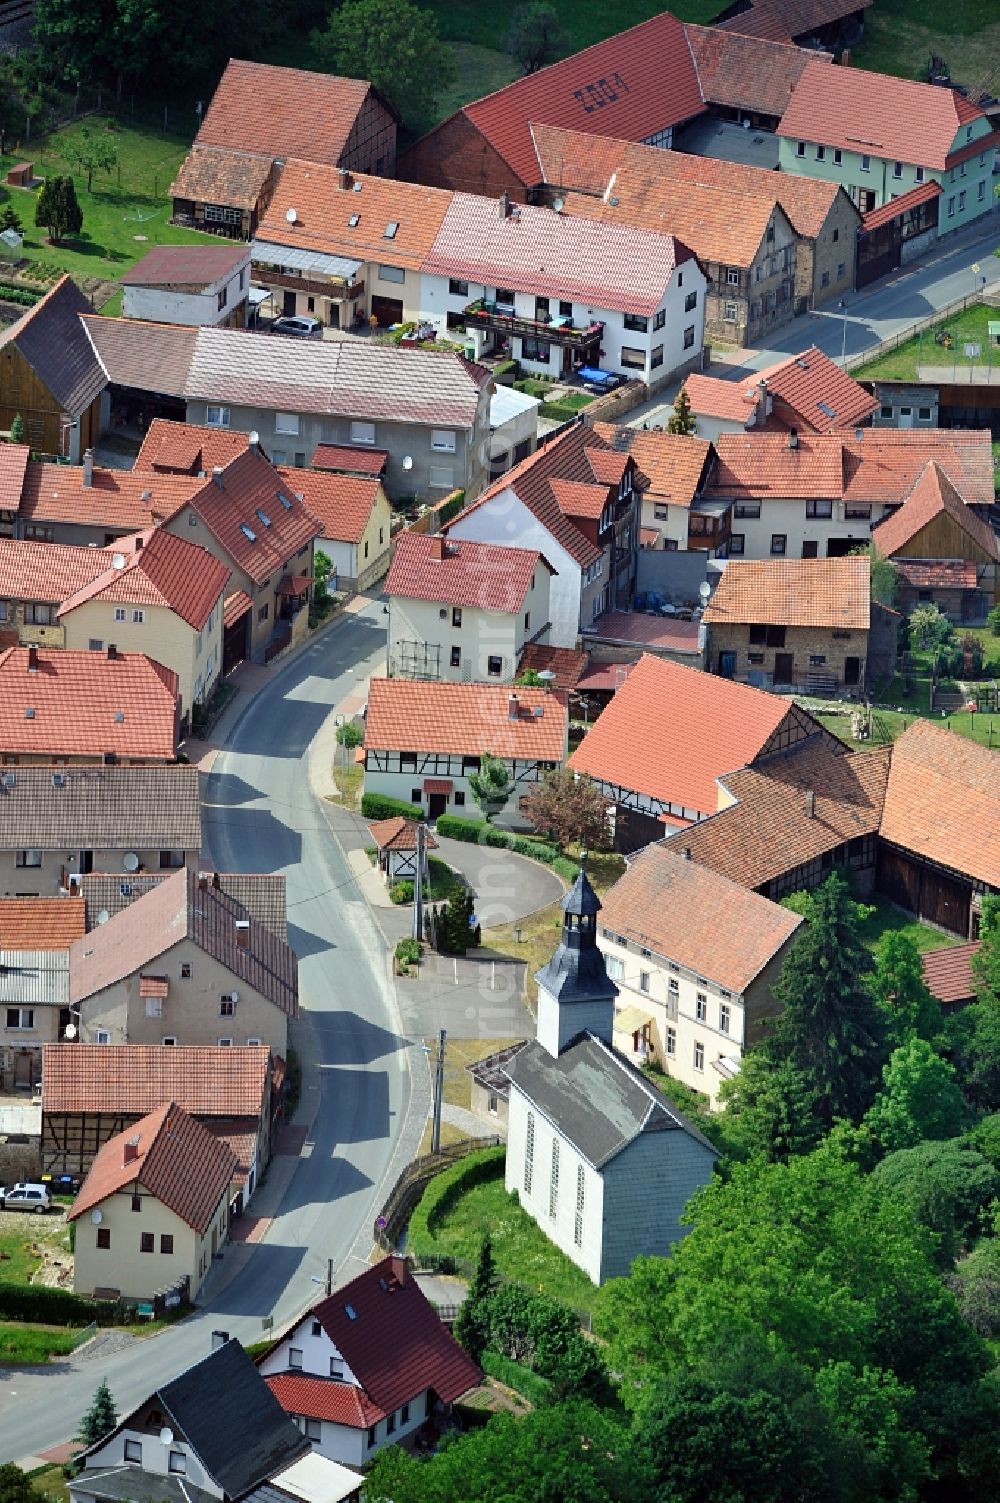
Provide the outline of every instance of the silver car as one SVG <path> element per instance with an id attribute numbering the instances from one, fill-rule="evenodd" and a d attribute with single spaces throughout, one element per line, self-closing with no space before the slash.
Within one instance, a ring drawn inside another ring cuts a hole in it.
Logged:
<path id="1" fill-rule="evenodd" d="M 22 1183 L 10 1188 L 0 1187 L 0 1208 L 46 1215 L 52 1205 L 52 1198 L 46 1185 Z"/>
<path id="2" fill-rule="evenodd" d="M 320 320 L 308 315 L 300 316 L 283 316 L 276 319 L 272 326 L 272 332 L 300 337 L 322 337 L 323 326 Z"/>

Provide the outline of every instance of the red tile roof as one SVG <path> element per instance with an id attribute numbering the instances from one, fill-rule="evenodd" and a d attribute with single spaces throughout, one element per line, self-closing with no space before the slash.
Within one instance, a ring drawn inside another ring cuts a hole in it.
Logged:
<path id="1" fill-rule="evenodd" d="M 90 485 L 86 484 L 84 466 L 69 466 L 33 461 L 27 468 L 20 510 L 21 521 L 38 524 L 54 521 L 125 532 L 137 532 L 153 526 L 173 515 L 193 493 L 195 482 L 187 476 L 150 473 L 137 465 L 131 472 L 94 467 Z"/>
<path id="2" fill-rule="evenodd" d="M 482 1381 L 482 1373 L 449 1332 L 401 1259 L 389 1256 L 362 1273 L 314 1307 L 309 1318 L 318 1319 L 361 1384 L 369 1400 L 389 1414 L 427 1389 L 431 1387 L 442 1401 L 449 1404 Z"/>
<path id="3" fill-rule="evenodd" d="M 603 613 L 595 619 L 585 633 L 603 640 L 641 645 L 650 649 L 682 654 L 698 654 L 698 622 L 678 620 L 668 616 L 661 616 L 639 612 L 611 610 Z"/>
<path id="4" fill-rule="evenodd" d="M 751 4 L 737 15 L 716 23 L 718 27 L 748 35 L 780 39 L 814 34 L 829 23 L 842 19 L 871 4 L 874 0 L 751 0 Z"/>
<path id="5" fill-rule="evenodd" d="M 169 609 L 196 631 L 201 631 L 222 595 L 229 577 L 228 567 L 203 548 L 158 527 L 123 542 L 120 551 L 112 554 L 112 566 L 95 579 L 65 599 L 58 614 L 62 617 L 85 602 L 95 599 Z"/>
<path id="6" fill-rule="evenodd" d="M 776 415 L 780 415 L 786 426 L 805 425 L 814 432 L 821 434 L 853 429 L 867 420 L 879 405 L 877 399 L 827 355 L 814 346 L 775 365 L 757 372 L 756 381 L 765 380 L 774 404 Z"/>
<path id="7" fill-rule="evenodd" d="M 805 67 L 810 60 L 819 57 L 830 63 L 833 55 L 787 45 L 782 42 L 712 27 L 686 23 L 685 30 L 694 59 L 704 101 L 739 111 L 743 114 L 750 112 L 777 117 L 782 116 Z"/>
<path id="8" fill-rule="evenodd" d="M 695 861 L 685 859 L 681 851 L 658 843 L 649 846 L 629 860 L 627 870 L 603 898 L 601 925 L 737 994 L 743 993 L 772 958 L 788 943 L 804 920 L 799 916 Z"/>
<path id="9" fill-rule="evenodd" d="M 569 191 L 564 200 L 566 212 L 583 220 L 596 220 L 622 228 L 633 226 L 665 236 L 675 236 L 701 260 L 748 268 L 759 254 L 772 218 L 783 215 L 774 192 L 770 198 L 746 195 L 738 198 L 739 212 L 734 212 L 735 196 L 732 191 L 725 195 L 716 188 L 686 183 L 681 191 L 658 171 L 643 175 L 633 171 L 622 172 L 615 179 L 612 193 L 605 199 Z"/>
<path id="10" fill-rule="evenodd" d="M 308 511 L 322 526 L 322 538 L 353 543 L 360 542 L 368 525 L 381 488 L 381 482 L 378 475 L 351 474 L 277 466 L 278 473 L 287 487 L 304 505 Z"/>
<path id="11" fill-rule="evenodd" d="M 195 144 L 231 149 L 286 159 L 292 156 L 337 165 L 356 121 L 373 87 L 366 81 L 230 58 L 199 129 Z"/>
<path id="12" fill-rule="evenodd" d="M 664 431 L 597 422 L 592 429 L 616 451 L 631 453 L 649 483 L 644 492 L 647 497 L 667 500 L 671 504 L 689 507 L 700 489 L 711 450 L 710 443 L 695 437 L 670 434 Z"/>
<path id="13" fill-rule="evenodd" d="M 236 623 L 252 606 L 252 602 L 249 596 L 243 591 L 237 591 L 227 596 L 224 603 L 223 618 L 224 627 L 228 628 Z"/>
<path id="14" fill-rule="evenodd" d="M 973 542 L 985 559 L 1000 563 L 1000 542 L 990 525 L 967 505 L 936 461 L 930 461 L 901 507 L 877 523 L 872 532 L 873 543 L 884 556 L 891 557 L 901 548 L 913 542 L 934 519 L 944 514 Z"/>
<path id="15" fill-rule="evenodd" d="M 152 247 L 120 280 L 124 286 L 192 286 L 205 287 L 234 273 L 243 262 L 249 260 L 249 247 L 244 243 L 218 241 L 187 245 L 164 244 Z"/>
<path id="16" fill-rule="evenodd" d="M 870 561 L 867 556 L 814 559 L 730 560 L 714 593 L 704 611 L 703 621 L 710 626 L 718 624 L 771 624 L 792 627 L 823 627 L 868 630 L 871 622 Z"/>
<path id="17" fill-rule="evenodd" d="M 222 475 L 207 478 L 189 504 L 239 569 L 260 586 L 278 569 L 286 567 L 321 531 L 321 525 L 291 490 L 284 479 L 258 450 L 246 449 L 222 468 Z"/>
<path id="18" fill-rule="evenodd" d="M 10 950 L 58 951 L 68 949 L 73 941 L 83 936 L 85 929 L 85 903 L 83 898 L 30 897 L 26 898 L 0 898 L 0 948 Z"/>
<path id="19" fill-rule="evenodd" d="M 539 561 L 553 573 L 537 551 L 406 531 L 399 536 L 394 557 L 384 588 L 387 595 L 506 613 L 519 612 L 532 585 Z"/>
<path id="20" fill-rule="evenodd" d="M 518 677 L 530 672 L 552 671 L 556 676 L 552 683 L 553 689 L 565 692 L 574 689 L 590 659 L 586 652 L 534 643 L 525 644 L 518 666 Z"/>
<path id="21" fill-rule="evenodd" d="M 415 851 L 417 847 L 417 837 L 418 821 L 400 816 L 370 823 L 368 827 L 373 841 L 380 850 Z M 437 841 L 432 831 L 424 830 L 425 849 L 437 849 Z"/>
<path id="22" fill-rule="evenodd" d="M 977 990 L 971 962 L 981 947 L 981 941 L 945 947 L 923 953 L 921 957 L 924 980 L 932 994 L 942 1005 L 952 1005 L 975 1000 Z"/>
<path id="23" fill-rule="evenodd" d="M 880 832 L 883 839 L 945 867 L 960 871 L 983 883 L 1000 888 L 1000 782 L 997 753 L 929 721 L 916 719 L 893 744 L 891 766 Z"/>
<path id="24" fill-rule="evenodd" d="M 0 510 L 17 512 L 20 504 L 26 472 L 31 452 L 29 446 L 13 443 L 0 444 Z"/>
<path id="25" fill-rule="evenodd" d="M 264 1380 L 274 1396 L 288 1414 L 320 1420 L 365 1431 L 386 1417 L 386 1412 L 370 1400 L 363 1389 L 349 1383 L 316 1377 L 296 1372 L 265 1375 Z"/>
<path id="26" fill-rule="evenodd" d="M 173 1100 L 193 1115 L 221 1117 L 259 1117 L 270 1065 L 270 1049 L 266 1046 L 179 1046 L 111 1044 L 62 1043 L 43 1045 L 43 1112 L 52 1113 L 108 1112 L 145 1114 Z"/>
<path id="27" fill-rule="evenodd" d="M 944 170 L 960 127 L 987 116 L 952 89 L 851 67 L 832 67 L 815 60 L 805 69 L 778 128 L 777 135 Z"/>
<path id="28" fill-rule="evenodd" d="M 941 185 L 932 179 L 912 189 L 864 215 L 861 227 L 864 232 L 868 233 L 886 224 L 890 223 L 896 218 L 932 200 L 942 193 Z"/>
<path id="29" fill-rule="evenodd" d="M 958 559 L 921 560 L 894 556 L 893 563 L 900 580 L 911 589 L 947 589 L 976 590 L 978 583 L 978 567 L 974 561 Z"/>
<path id="30" fill-rule="evenodd" d="M 272 173 L 272 156 L 201 146 L 196 143 L 181 165 L 168 191 L 171 198 L 211 203 L 249 210 L 255 210 Z"/>
<path id="31" fill-rule="evenodd" d="M 0 598 L 57 603 L 63 601 L 111 567 L 114 550 L 41 543 L 0 538 Z"/>
<path id="32" fill-rule="evenodd" d="M 208 473 L 216 466 L 224 466 L 248 447 L 249 435 L 244 431 L 222 429 L 155 417 L 146 432 L 135 463 L 135 471 L 178 471 L 193 477 Z"/>
<path id="33" fill-rule="evenodd" d="M 538 688 L 374 678 L 370 681 L 364 746 L 368 750 L 398 750 L 430 753 L 441 752 L 473 756 L 487 752 L 499 757 L 533 761 L 561 762 L 565 755 L 568 724 L 566 709 L 558 697 Z M 516 715 L 510 715 L 510 699 L 517 699 Z"/>
<path id="34" fill-rule="evenodd" d="M 743 381 L 708 376 L 699 372 L 691 372 L 683 380 L 693 414 L 737 422 L 744 426 L 756 407 L 758 398 L 756 383 L 759 378 L 755 376 Z"/>
<path id="35" fill-rule="evenodd" d="M 206 1232 L 236 1172 L 236 1158 L 232 1150 L 173 1102 L 163 1105 L 102 1145 L 67 1217 L 71 1222 L 128 1187 L 147 1193 L 186 1222 L 199 1235 Z"/>
<path id="36" fill-rule="evenodd" d="M 388 450 L 352 447 L 348 445 L 318 444 L 313 454 L 312 465 L 314 469 L 331 470 L 344 473 L 383 476 L 389 459 Z"/>
<path id="37" fill-rule="evenodd" d="M 761 754 L 790 712 L 789 702 L 772 694 L 644 654 L 569 760 L 570 767 L 600 782 L 628 789 L 705 816 L 718 808 L 717 777 L 747 765 Z"/>
<path id="38" fill-rule="evenodd" d="M 841 498 L 846 490 L 844 445 L 839 437 L 801 436 L 793 448 L 787 435 L 778 433 L 720 433 L 714 442 L 717 460 L 710 477 L 709 493 L 738 500 L 746 496 L 772 496 L 794 498 Z"/>
<path id="39" fill-rule="evenodd" d="M 0 749 L 9 754 L 49 757 L 86 756 L 100 760 L 111 751 L 121 758 L 173 760 L 177 747 L 178 674 L 140 653 L 119 654 L 113 659 L 100 652 L 53 650 L 18 647 L 0 653 Z"/>
<path id="40" fill-rule="evenodd" d="M 629 663 L 607 663 L 591 665 L 581 676 L 576 687 L 579 694 L 616 692 L 623 684 L 636 665 Z"/>

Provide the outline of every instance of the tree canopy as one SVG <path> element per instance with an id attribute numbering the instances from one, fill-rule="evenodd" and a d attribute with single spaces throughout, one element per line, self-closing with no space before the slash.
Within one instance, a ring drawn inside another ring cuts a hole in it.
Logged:
<path id="1" fill-rule="evenodd" d="M 925 1039 L 914 1037 L 893 1052 L 883 1071 L 883 1086 L 863 1121 L 887 1151 L 910 1148 L 924 1140 L 944 1139 L 957 1135 L 961 1130 L 965 1113 L 965 1103 L 952 1066 L 938 1054 Z"/>
<path id="2" fill-rule="evenodd" d="M 562 767 L 548 773 L 534 791 L 522 800 L 522 808 L 537 832 L 550 835 L 563 847 L 575 842 L 588 849 L 601 849 L 608 844 L 608 817 L 609 803 L 596 784 L 586 777 L 577 777 L 570 768 Z"/>
<path id="3" fill-rule="evenodd" d="M 329 15 L 325 28 L 315 31 L 312 38 L 315 51 L 322 65 L 337 74 L 370 80 L 408 126 L 417 129 L 429 125 L 436 100 L 455 74 L 451 51 L 441 42 L 434 13 L 406 0 L 347 0 Z"/>
<path id="4" fill-rule="evenodd" d="M 504 40 L 506 49 L 527 74 L 535 72 L 557 60 L 568 48 L 568 35 L 561 23 L 556 8 L 544 0 L 529 0 L 529 3 L 517 7 L 513 13 L 509 29 Z"/>

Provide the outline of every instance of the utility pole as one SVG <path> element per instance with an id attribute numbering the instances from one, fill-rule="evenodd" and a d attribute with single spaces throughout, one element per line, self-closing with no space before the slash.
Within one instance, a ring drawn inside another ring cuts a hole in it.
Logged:
<path id="1" fill-rule="evenodd" d="M 417 824 L 416 835 L 416 872 L 414 884 L 413 931 L 413 938 L 420 942 L 423 938 L 423 912 L 425 856 L 425 826 L 422 822 Z"/>
<path id="2" fill-rule="evenodd" d="M 445 1051 L 447 1033 L 443 1028 L 439 1034 L 439 1044 L 435 1070 L 435 1075 L 433 1097 L 433 1106 L 431 1152 L 436 1155 L 440 1150 L 441 1128 L 441 1115 L 444 1079 Z"/>

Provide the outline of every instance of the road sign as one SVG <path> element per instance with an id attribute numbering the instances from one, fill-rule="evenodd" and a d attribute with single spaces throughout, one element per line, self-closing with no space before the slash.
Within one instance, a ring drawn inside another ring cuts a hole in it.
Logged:
<path id="1" fill-rule="evenodd" d="M 963 346 L 965 358 L 970 360 L 974 360 L 979 358 L 981 354 L 981 344 L 977 343 L 967 343 Z"/>
<path id="2" fill-rule="evenodd" d="M 979 263 L 972 263 L 971 269 L 973 273 L 978 275 L 980 271 L 980 267 Z"/>

